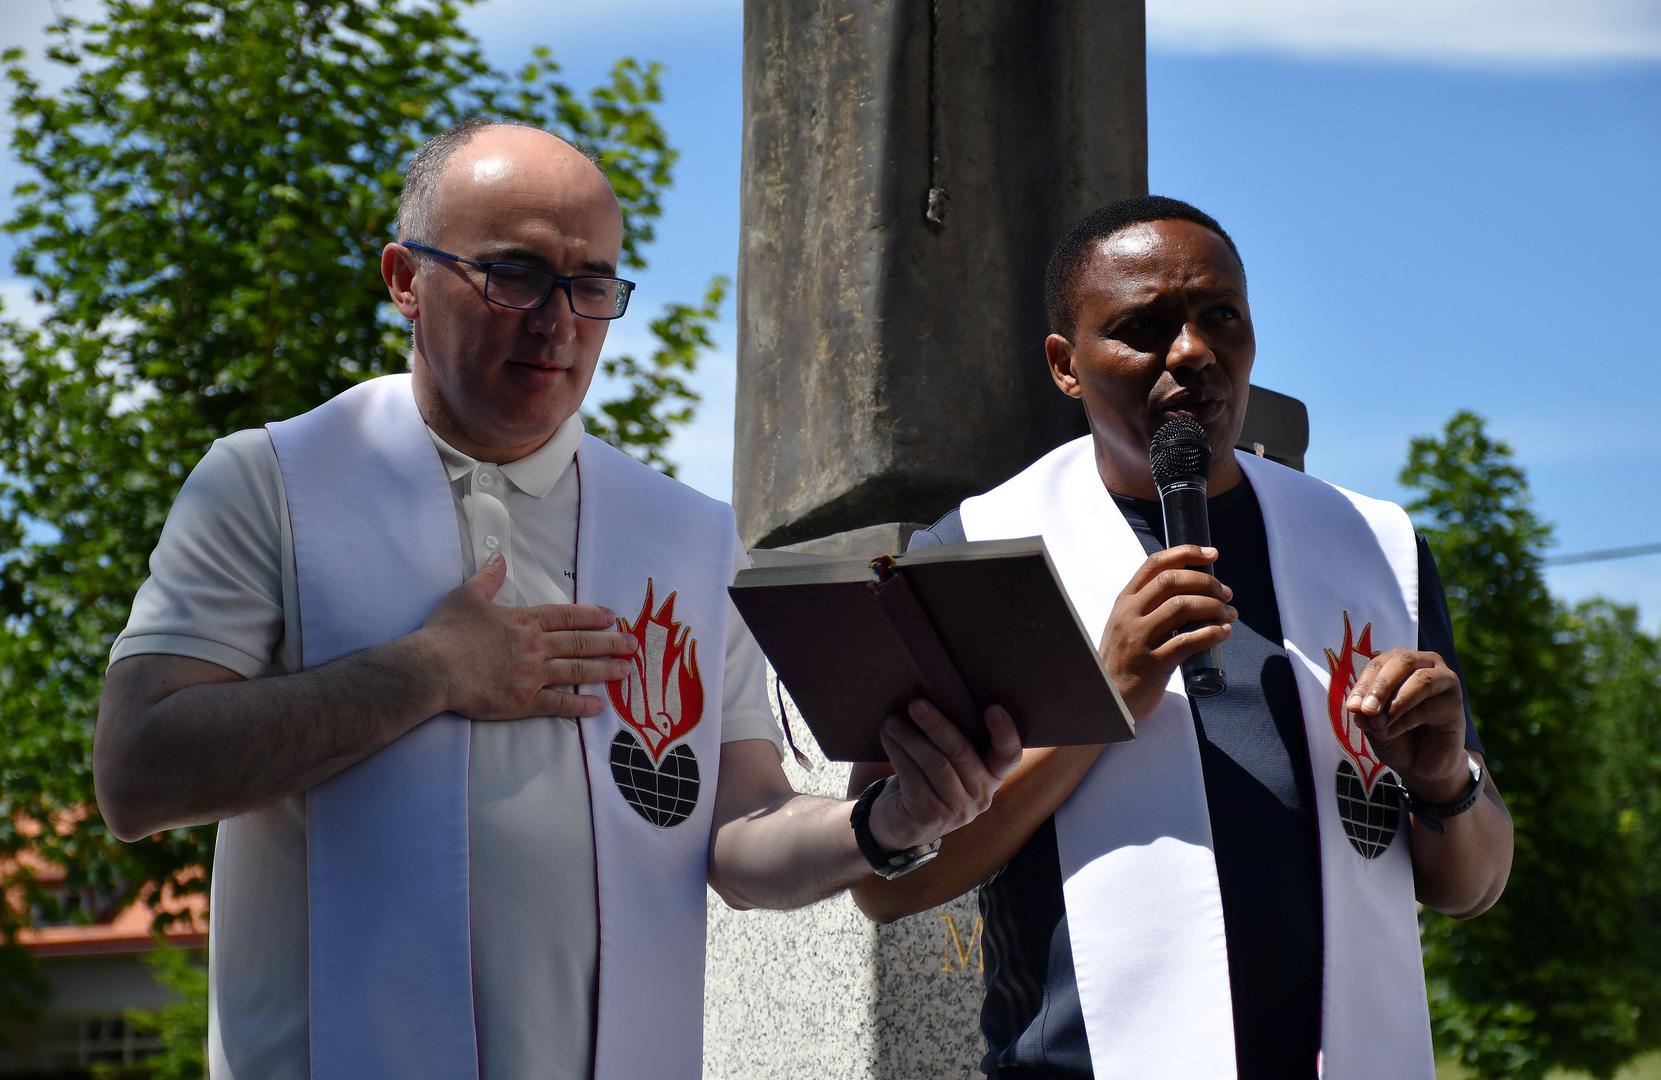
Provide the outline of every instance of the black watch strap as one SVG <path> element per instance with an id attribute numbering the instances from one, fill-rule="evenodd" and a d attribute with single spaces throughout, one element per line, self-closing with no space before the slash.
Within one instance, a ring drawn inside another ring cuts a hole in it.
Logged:
<path id="1" fill-rule="evenodd" d="M 870 830 L 869 819 L 871 808 L 891 777 L 884 776 L 870 784 L 861 794 L 850 811 L 850 821 L 858 847 L 875 873 L 887 879 L 897 878 L 922 866 L 938 855 L 940 843 L 937 839 L 928 844 L 896 852 L 885 851 L 877 842 Z"/>
<path id="2" fill-rule="evenodd" d="M 1484 770 L 1482 764 L 1467 751 L 1466 762 L 1471 778 L 1471 783 L 1463 795 L 1452 803 L 1438 804 L 1421 801 L 1408 792 L 1406 798 L 1408 810 L 1413 814 L 1416 822 L 1438 833 L 1446 832 L 1442 821 L 1466 813 L 1475 806 L 1480 796 L 1484 783 Z"/>

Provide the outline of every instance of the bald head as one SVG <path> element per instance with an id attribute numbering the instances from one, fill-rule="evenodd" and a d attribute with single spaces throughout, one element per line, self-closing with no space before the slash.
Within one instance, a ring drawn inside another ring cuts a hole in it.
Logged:
<path id="1" fill-rule="evenodd" d="M 533 128 L 476 121 L 439 137 L 412 160 L 406 184 L 400 241 L 382 248 L 382 274 L 393 302 L 412 325 L 411 369 L 416 400 L 426 423 L 455 448 L 478 459 L 506 463 L 533 451 L 578 410 L 596 369 L 609 324 L 607 317 L 578 314 L 574 279 L 617 275 L 624 230 L 617 197 L 594 163 L 569 143 Z M 514 284 L 545 289 L 539 302 L 520 307 Z"/>
<path id="2" fill-rule="evenodd" d="M 425 143 L 412 157 L 406 170 L 397 219 L 397 239 L 435 243 L 444 225 L 446 197 L 465 197 L 475 183 L 487 187 L 526 178 L 523 166 L 535 166 L 544 180 L 574 186 L 583 195 L 602 195 L 616 205 L 615 195 L 592 155 L 554 134 L 529 126 L 471 116 Z"/>

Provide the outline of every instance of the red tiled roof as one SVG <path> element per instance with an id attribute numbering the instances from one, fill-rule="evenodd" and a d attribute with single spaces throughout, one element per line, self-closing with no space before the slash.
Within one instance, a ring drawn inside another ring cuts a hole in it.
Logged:
<path id="1" fill-rule="evenodd" d="M 151 929 L 154 916 L 152 908 L 141 900 L 135 900 L 105 923 L 32 928 L 21 931 L 18 936 L 19 944 L 38 957 L 143 953 L 155 947 Z M 206 945 L 208 900 L 204 893 L 194 892 L 180 897 L 168 889 L 157 907 L 160 911 L 181 916 L 170 924 L 164 935 L 169 944 L 187 949 Z"/>
<path id="2" fill-rule="evenodd" d="M 146 902 L 156 893 L 153 884 L 141 887 L 136 898 L 108 920 L 87 924 L 26 928 L 18 932 L 18 943 L 38 957 L 143 953 L 155 947 L 152 926 L 156 912 L 179 916 L 170 923 L 164 935 L 168 943 L 181 947 L 201 947 L 207 942 L 208 900 L 204 892 L 179 893 L 171 888 L 164 889 L 158 903 Z M 0 865 L 0 880 L 5 880 L 17 868 L 25 868 L 36 881 L 48 885 L 64 881 L 63 870 L 25 849 L 15 861 Z M 8 890 L 4 901 L 17 908 L 23 904 L 21 887 Z M 39 826 L 27 821 L 18 821 L 19 831 L 32 836 Z M 200 877 L 200 869 L 186 876 Z M 72 815 L 77 821 L 83 814 Z"/>

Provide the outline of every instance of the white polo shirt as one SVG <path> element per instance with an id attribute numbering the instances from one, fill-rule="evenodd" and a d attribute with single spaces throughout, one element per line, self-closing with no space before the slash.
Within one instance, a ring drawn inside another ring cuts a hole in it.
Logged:
<path id="1" fill-rule="evenodd" d="M 470 735 L 469 816 L 474 990 L 483 1079 L 588 1077 L 591 1065 L 597 939 L 592 830 L 576 719 L 474 722 Z M 206 660 L 251 678 L 298 671 L 302 656 L 292 540 L 278 462 L 267 432 L 256 428 L 216 441 L 181 488 L 110 661 L 157 652 Z M 210 1068 L 215 1078 L 305 1078 L 308 1074 L 305 803 L 300 795 L 220 823 L 213 876 L 210 948 Z M 450 479 L 468 575 L 497 548 L 508 555 L 509 577 L 496 602 L 517 605 L 569 603 L 576 562 L 577 473 L 570 467 L 584 428 L 574 415 L 538 451 L 505 466 L 474 461 L 432 434 Z M 766 739 L 783 751 L 766 693 L 765 660 L 735 610 L 728 619 L 722 716 L 723 740 Z"/>

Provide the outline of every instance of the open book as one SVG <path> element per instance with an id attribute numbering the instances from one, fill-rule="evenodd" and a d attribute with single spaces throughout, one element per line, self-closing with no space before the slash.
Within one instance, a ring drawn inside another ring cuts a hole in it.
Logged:
<path id="1" fill-rule="evenodd" d="M 1066 596 L 1040 537 L 936 546 L 876 561 L 756 551 L 759 566 L 741 571 L 729 591 L 737 608 L 810 727 L 827 759 L 846 761 L 886 761 L 878 733 L 888 715 L 903 715 L 910 699 L 927 697 L 983 750 L 987 745 L 983 708 L 996 703 L 1009 710 L 1027 747 L 1094 744 L 1131 739 L 1135 724 L 1100 663 L 1094 642 L 1101 629 L 1086 631 Z"/>

